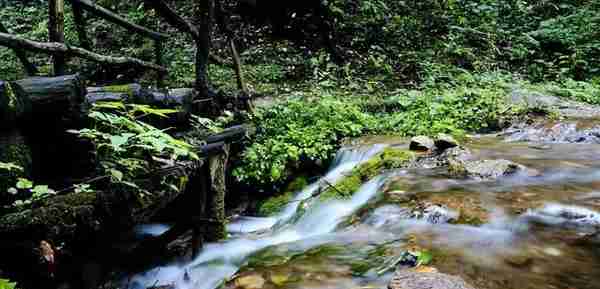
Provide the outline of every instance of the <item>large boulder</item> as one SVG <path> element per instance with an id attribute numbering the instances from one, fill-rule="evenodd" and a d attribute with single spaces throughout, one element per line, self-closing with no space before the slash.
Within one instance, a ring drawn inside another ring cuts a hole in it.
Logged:
<path id="1" fill-rule="evenodd" d="M 434 140 L 426 136 L 417 136 L 412 138 L 409 145 L 409 149 L 413 151 L 430 152 L 434 150 L 435 148 L 435 144 Z"/>
<path id="2" fill-rule="evenodd" d="M 475 289 L 460 277 L 432 271 L 433 272 L 424 272 L 417 270 L 401 270 L 396 272 L 388 287 L 390 289 Z"/>

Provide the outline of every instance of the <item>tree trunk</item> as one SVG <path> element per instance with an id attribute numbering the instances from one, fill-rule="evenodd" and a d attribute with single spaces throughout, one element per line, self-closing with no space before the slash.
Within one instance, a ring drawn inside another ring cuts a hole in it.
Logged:
<path id="1" fill-rule="evenodd" d="M 63 44 L 65 40 L 64 33 L 64 0 L 48 0 L 49 8 L 49 21 L 48 23 L 49 41 Z M 66 62 L 64 54 L 53 54 L 54 71 L 54 75 L 57 76 L 64 75 L 66 68 Z"/>
<path id="2" fill-rule="evenodd" d="M 215 241 L 223 239 L 226 237 L 226 226 L 225 203 L 225 197 L 227 189 L 226 184 L 226 173 L 229 150 L 229 146 L 227 143 L 224 148 L 224 153 L 210 157 L 208 161 L 210 184 L 209 192 L 208 196 L 209 200 L 207 209 L 208 209 L 207 219 L 214 220 L 214 222 L 206 237 L 208 241 Z"/>

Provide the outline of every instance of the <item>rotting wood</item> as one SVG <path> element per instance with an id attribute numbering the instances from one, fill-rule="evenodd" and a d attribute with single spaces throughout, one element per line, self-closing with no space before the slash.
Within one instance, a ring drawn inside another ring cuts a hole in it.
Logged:
<path id="1" fill-rule="evenodd" d="M 81 80 L 78 75 L 65 75 L 67 76 L 49 77 L 36 77 L 28 78 L 8 83 L 3 83 L 0 93 L 0 112 L 2 112 L 2 126 L 13 127 L 20 121 L 29 122 L 26 117 L 31 115 L 34 110 L 38 112 L 49 111 L 56 111 L 65 114 L 70 111 L 75 113 L 85 96 L 85 88 Z"/>
<path id="2" fill-rule="evenodd" d="M 54 55 L 58 54 L 63 55 L 72 55 L 100 63 L 115 65 L 128 65 L 146 68 L 166 73 L 168 71 L 165 67 L 157 65 L 153 63 L 130 57 L 119 57 L 107 56 L 99 54 L 77 47 L 66 45 L 62 43 L 52 42 L 49 43 L 37 42 L 13 35 L 5 33 L 0 33 L 0 45 L 16 49 L 25 49 Z"/>
<path id="3" fill-rule="evenodd" d="M 13 48 L 13 50 L 21 62 L 27 74 L 27 75 L 32 76 L 36 75 L 38 72 L 38 70 L 36 66 L 28 60 L 26 53 L 23 50 L 19 49 Z M 9 33 L 5 26 L 0 21 L 0 33 Z"/>
<path id="4" fill-rule="evenodd" d="M 65 39 L 64 32 L 64 0 L 48 0 L 49 7 L 49 20 L 48 24 L 49 40 L 51 42 L 60 43 L 64 43 Z M 65 55 L 61 54 L 53 54 L 52 57 L 53 59 L 54 75 L 58 76 L 65 74 L 66 66 L 66 60 Z"/>
<path id="5" fill-rule="evenodd" d="M 126 19 L 99 5 L 95 4 L 89 0 L 69 0 L 71 3 L 78 4 L 84 9 L 89 12 L 99 17 L 103 18 L 121 26 L 129 30 L 132 30 L 138 33 L 155 40 L 166 40 L 168 37 L 168 35 L 159 32 L 153 31 L 149 29 L 139 25 L 132 23 Z"/>

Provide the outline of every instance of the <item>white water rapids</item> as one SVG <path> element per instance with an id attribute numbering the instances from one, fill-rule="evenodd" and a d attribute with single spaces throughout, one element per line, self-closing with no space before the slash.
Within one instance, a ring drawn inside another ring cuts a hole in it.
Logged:
<path id="1" fill-rule="evenodd" d="M 140 289 L 156 286 L 173 284 L 178 289 L 213 289 L 235 273 L 249 255 L 265 247 L 312 238 L 330 233 L 335 229 L 337 225 L 368 201 L 375 195 L 382 183 L 382 178 L 376 178 L 363 185 L 349 201 L 334 201 L 321 204 L 317 204 L 295 222 L 291 222 L 302 200 L 309 198 L 317 191 L 322 182 L 335 183 L 356 166 L 374 156 L 383 149 L 385 145 L 375 145 L 365 148 L 353 148 L 343 149 L 339 151 L 329 171 L 324 177 L 297 193 L 293 200 L 276 216 L 268 218 L 244 217 L 228 226 L 228 232 L 245 233 L 220 243 L 207 244 L 200 255 L 189 264 L 181 264 L 155 268 L 147 272 L 136 276 L 130 281 L 129 288 Z M 252 232 L 270 230 L 258 236 Z"/>

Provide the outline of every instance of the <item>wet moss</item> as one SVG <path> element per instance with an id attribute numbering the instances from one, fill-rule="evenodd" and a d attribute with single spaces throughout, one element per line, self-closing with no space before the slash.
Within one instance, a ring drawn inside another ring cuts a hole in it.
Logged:
<path id="1" fill-rule="evenodd" d="M 306 176 L 302 175 L 297 177 L 289 183 L 286 187 L 285 191 L 288 192 L 296 192 L 301 190 L 305 187 L 308 186 L 308 179 Z"/>
<path id="2" fill-rule="evenodd" d="M 271 216 L 281 211 L 293 198 L 296 192 L 300 191 L 308 185 L 308 181 L 307 177 L 302 175 L 297 177 L 293 180 L 286 186 L 285 193 L 267 199 L 261 202 L 258 207 L 257 213 L 261 216 Z"/>
<path id="3" fill-rule="evenodd" d="M 128 95 L 129 97 L 133 97 L 134 95 L 134 91 L 132 87 L 130 85 L 126 84 L 124 85 L 115 85 L 103 87 L 104 91 L 108 92 L 117 93 L 124 93 Z"/>
<path id="4" fill-rule="evenodd" d="M 293 192 L 286 192 L 284 194 L 267 199 L 259 204 L 258 213 L 261 216 L 270 216 L 275 214 L 279 212 L 286 205 L 292 200 L 293 196 Z"/>
<path id="5" fill-rule="evenodd" d="M 30 208 L 14 213 L 8 214 L 0 218 L 0 231 L 6 233 L 29 233 L 42 234 L 50 238 L 58 237 L 62 238 L 75 236 L 75 230 L 83 230 L 83 228 L 93 228 L 97 226 L 97 216 L 94 216 L 96 203 L 96 193 L 92 192 L 82 192 L 59 196 L 41 201 L 35 204 Z"/>
<path id="6" fill-rule="evenodd" d="M 396 169 L 405 167 L 414 160 L 415 156 L 413 152 L 407 150 L 391 148 L 386 148 L 380 153 L 364 163 L 353 169 L 351 173 L 339 181 L 334 185 L 332 185 L 321 194 L 321 199 L 326 199 L 347 198 L 353 195 L 359 188 L 362 184 L 380 174 L 386 170 Z"/>

